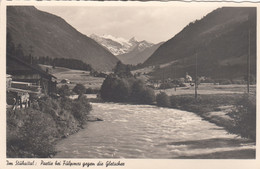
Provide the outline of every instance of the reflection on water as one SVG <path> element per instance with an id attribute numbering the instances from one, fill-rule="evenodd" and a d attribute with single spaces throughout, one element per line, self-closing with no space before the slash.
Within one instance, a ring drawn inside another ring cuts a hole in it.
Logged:
<path id="1" fill-rule="evenodd" d="M 162 108 L 146 105 L 127 105 L 112 103 L 92 103 L 93 107 L 92 114 L 103 119 L 105 121 L 93 122 L 88 122 L 84 129 L 75 134 L 70 136 L 66 139 L 60 141 L 56 147 L 58 152 L 56 157 L 69 158 L 175 158 L 200 155 L 205 155 L 214 153 L 236 151 L 247 151 L 254 152 L 255 146 L 251 144 L 246 140 L 240 138 L 235 135 L 229 134 L 220 127 L 203 120 L 198 116 L 193 113 L 174 109 Z"/>

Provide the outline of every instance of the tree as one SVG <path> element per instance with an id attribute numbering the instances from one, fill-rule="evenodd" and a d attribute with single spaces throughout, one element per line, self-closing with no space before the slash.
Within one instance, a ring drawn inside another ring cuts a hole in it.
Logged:
<path id="1" fill-rule="evenodd" d="M 24 58 L 24 54 L 22 44 L 18 44 L 18 46 L 16 47 L 16 51 L 15 54 L 16 52 L 16 57 L 23 58 Z"/>
<path id="2" fill-rule="evenodd" d="M 256 84 L 256 79 L 254 75 L 250 74 L 249 77 L 249 81 L 251 85 Z M 248 81 L 248 78 L 246 74 L 244 77 L 245 82 L 246 81 Z"/>
<path id="3" fill-rule="evenodd" d="M 121 102 L 128 101 L 130 97 L 131 92 L 131 88 L 130 85 L 127 80 L 122 78 L 114 77 L 110 75 L 104 81 L 101 87 L 100 94 L 101 94 L 101 98 L 107 101 L 116 101 Z"/>
<path id="4" fill-rule="evenodd" d="M 123 78 L 124 77 L 132 77 L 132 75 L 130 71 L 130 66 L 128 65 L 123 64 L 121 61 L 118 61 L 114 69 L 114 74 L 116 74 L 118 76 Z"/>
<path id="5" fill-rule="evenodd" d="M 163 107 L 170 107 L 171 105 L 169 96 L 165 93 L 164 92 L 160 92 L 156 97 L 156 101 L 158 106 Z"/>
<path id="6" fill-rule="evenodd" d="M 154 90 L 148 87 L 146 87 L 141 93 L 142 98 L 140 102 L 138 103 L 145 104 L 152 104 L 155 100 L 155 95 Z"/>
<path id="7" fill-rule="evenodd" d="M 86 89 L 84 85 L 82 84 L 76 84 L 76 86 L 74 87 L 72 91 L 79 95 L 84 94 L 86 93 Z"/>
<path id="8" fill-rule="evenodd" d="M 67 85 L 62 85 L 59 89 L 58 87 L 58 91 L 57 89 L 59 95 L 62 97 L 65 97 L 70 95 L 70 93 L 69 86 Z"/>
<path id="9" fill-rule="evenodd" d="M 7 36 L 7 42 L 6 49 L 7 57 L 11 56 L 15 56 L 15 45 L 14 45 L 12 37 L 10 33 L 8 31 Z"/>

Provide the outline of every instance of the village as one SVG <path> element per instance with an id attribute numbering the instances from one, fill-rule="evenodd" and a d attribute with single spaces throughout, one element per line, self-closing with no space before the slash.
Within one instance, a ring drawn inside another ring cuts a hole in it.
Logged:
<path id="1" fill-rule="evenodd" d="M 103 72 L 96 74 L 90 75 L 90 72 L 70 70 L 76 72 L 76 76 L 73 77 L 70 73 L 66 72 L 67 68 L 56 68 L 59 69 L 64 69 L 64 72 L 60 72 L 59 70 L 57 74 L 58 78 L 50 73 L 56 70 L 50 66 L 44 65 L 31 64 L 25 61 L 20 58 L 13 56 L 15 57 L 8 57 L 7 64 L 6 86 L 7 96 L 7 108 L 11 106 L 14 111 L 17 107 L 20 108 L 25 108 L 30 107 L 31 102 L 35 101 L 44 95 L 48 95 L 54 97 L 59 97 L 59 94 L 57 92 L 57 87 L 65 84 L 69 86 L 70 89 L 73 89 L 77 83 L 82 84 L 87 88 L 93 88 L 99 91 L 104 79 L 113 72 Z M 190 87 L 194 86 L 194 82 L 187 72 L 185 78 L 180 78 L 178 83 L 174 83 L 176 80 L 168 78 L 169 79 L 163 80 L 152 81 L 145 75 L 149 72 L 143 72 L 133 71 L 135 77 L 143 79 L 147 79 L 146 84 L 151 87 L 155 89 L 166 89 L 167 84 L 172 84 L 172 89 L 174 86 L 175 92 L 177 87 Z M 88 78 L 82 81 L 82 76 L 86 76 Z M 98 79 L 96 84 L 94 79 Z M 201 79 L 205 79 L 203 76 Z M 154 67 L 148 69 L 153 69 Z M 75 79 L 78 75 L 79 77 Z"/>
<path id="2" fill-rule="evenodd" d="M 115 21 L 121 24 L 126 24 L 123 18 L 111 18 L 107 21 L 102 19 L 91 7 L 73 8 L 67 7 L 76 13 L 81 10 L 82 16 L 95 18 L 84 19 L 85 28 L 89 28 L 90 32 L 80 32 L 78 27 L 74 28 L 64 13 L 58 13 L 60 8 L 55 8 L 27 6 L 8 6 L 7 10 L 6 65 L 6 158 L 97 158 L 104 159 L 108 158 L 179 159 L 256 159 L 256 40 L 256 8 L 228 7 L 212 7 L 181 26 L 179 30 L 172 33 L 172 29 L 156 33 L 161 29 L 151 29 L 159 25 L 163 20 L 150 14 L 157 9 L 151 6 L 136 7 L 136 9 L 125 7 L 123 11 L 110 7 L 103 8 L 120 16 L 137 17 L 128 21 L 136 21 L 139 17 L 135 15 L 141 13 L 152 21 L 153 26 L 145 29 L 139 29 L 128 37 L 129 31 L 133 25 L 128 25 L 127 29 L 119 29 L 115 31 L 122 32 L 121 36 L 114 34 L 115 28 L 111 27 L 112 32 L 102 32 L 110 35 L 96 35 L 101 25 L 110 26 Z M 168 18 L 166 24 L 170 24 L 175 15 L 170 14 L 176 7 L 165 7 L 159 13 Z M 141 33 L 148 36 L 139 40 Z M 92 12 L 92 15 L 87 15 L 85 11 Z M 90 25 L 90 20 L 97 22 Z M 77 22 L 81 20 L 72 19 Z"/>

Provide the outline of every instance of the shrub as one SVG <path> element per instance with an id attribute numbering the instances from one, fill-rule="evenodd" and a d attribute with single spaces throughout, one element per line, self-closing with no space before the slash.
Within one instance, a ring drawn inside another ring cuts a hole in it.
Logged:
<path id="1" fill-rule="evenodd" d="M 237 101 L 236 108 L 233 112 L 230 113 L 230 116 L 233 117 L 235 124 L 234 128 L 231 132 L 238 133 L 243 137 L 250 138 L 254 140 L 256 140 L 256 95 L 244 94 L 242 98 Z"/>
<path id="2" fill-rule="evenodd" d="M 129 101 L 129 99 L 131 92 L 131 88 L 127 80 L 128 79 L 124 79 L 125 78 L 121 79 L 117 79 L 116 81 L 116 84 L 114 93 L 114 97 L 115 101 Z"/>
<path id="3" fill-rule="evenodd" d="M 28 108 L 29 109 L 20 110 L 20 112 L 18 112 L 23 114 L 25 118 L 20 126 L 16 126 L 17 131 L 17 135 L 11 137 L 11 139 L 7 139 L 7 152 L 10 152 L 10 149 L 18 151 L 19 152 L 15 155 L 18 155 L 18 157 L 37 157 L 44 158 L 54 154 L 55 153 L 53 144 L 52 140 L 56 137 L 57 133 L 56 126 L 54 121 L 50 115 L 42 113 L 42 112 Z M 16 120 L 18 120 L 17 117 Z"/>
<path id="4" fill-rule="evenodd" d="M 153 89 L 149 88 L 145 88 L 142 92 L 141 90 L 141 99 L 139 103 L 144 104 L 153 104 L 155 100 L 155 94 Z"/>
<path id="5" fill-rule="evenodd" d="M 128 101 L 131 93 L 131 89 L 129 84 L 127 80 L 128 79 L 114 77 L 110 76 L 108 76 L 103 83 L 101 87 L 100 94 L 101 94 L 101 98 L 107 101 L 111 101 L 122 102 Z"/>
<path id="6" fill-rule="evenodd" d="M 131 100 L 132 102 L 136 102 L 138 103 L 142 102 L 142 91 L 146 90 L 145 89 L 145 86 L 143 81 L 139 79 L 136 79 L 132 82 L 131 93 L 132 91 L 131 96 Z"/>
<path id="7" fill-rule="evenodd" d="M 66 97 L 58 99 L 54 99 L 50 97 L 44 97 L 38 100 L 38 102 L 35 106 L 25 109 L 18 109 L 14 111 L 10 110 L 7 110 L 7 157 L 39 157 L 44 158 L 49 156 L 55 153 L 53 147 L 55 139 L 71 134 L 78 130 L 79 126 L 86 122 L 86 117 L 91 110 L 91 106 L 88 101 L 84 95 L 74 100 L 72 100 Z"/>
<path id="8" fill-rule="evenodd" d="M 162 92 L 158 93 L 160 94 L 157 94 L 156 98 L 157 106 L 164 107 L 170 107 L 171 105 L 170 99 L 168 95 L 166 93 Z"/>
<path id="9" fill-rule="evenodd" d="M 85 93 L 88 94 L 95 94 L 99 93 L 99 90 L 97 89 L 93 89 L 89 87 L 90 88 L 87 88 Z"/>
<path id="10" fill-rule="evenodd" d="M 170 83 L 162 83 L 161 85 L 160 83 L 159 89 L 167 89 L 175 87 L 174 86 L 174 84 Z"/>
<path id="11" fill-rule="evenodd" d="M 232 81 L 230 80 L 219 80 L 219 84 L 222 85 L 227 85 L 232 84 Z"/>
<path id="12" fill-rule="evenodd" d="M 249 80 L 249 81 L 251 85 L 256 84 L 256 79 L 255 75 L 251 74 L 250 73 Z M 246 74 L 244 77 L 245 82 L 247 83 L 248 79 L 248 77 Z"/>
<path id="13" fill-rule="evenodd" d="M 113 97 L 113 93 L 115 89 L 115 84 L 116 86 L 115 82 L 116 78 L 111 76 L 111 75 L 107 77 L 104 81 L 101 87 L 100 94 L 101 98 L 106 101 L 110 101 L 114 100 L 112 99 Z"/>
<path id="14" fill-rule="evenodd" d="M 195 101 L 194 96 L 186 95 L 172 95 L 170 98 L 171 106 L 177 108 L 180 106 L 183 106 L 184 105 L 193 103 Z"/>
<path id="15" fill-rule="evenodd" d="M 180 87 L 187 87 L 184 83 L 180 83 L 179 86 Z"/>
<path id="16" fill-rule="evenodd" d="M 232 84 L 245 84 L 245 81 L 241 80 L 232 80 Z"/>
<path id="17" fill-rule="evenodd" d="M 74 117 L 79 121 L 81 125 L 85 123 L 87 119 L 87 116 L 92 109 L 92 107 L 89 103 L 85 96 L 83 96 L 73 101 L 71 109 Z"/>
<path id="18" fill-rule="evenodd" d="M 76 85 L 73 89 L 72 91 L 79 95 L 81 94 L 85 94 L 86 93 L 86 89 L 84 85 L 82 84 L 76 84 Z"/>
<path id="19" fill-rule="evenodd" d="M 58 94 L 62 97 L 65 97 L 70 95 L 70 90 L 68 85 L 62 85 L 61 87 L 57 89 Z"/>
<path id="20" fill-rule="evenodd" d="M 153 90 L 145 86 L 145 85 L 141 80 L 133 78 L 124 78 L 114 77 L 110 75 L 106 78 L 101 87 L 100 94 L 101 94 L 101 98 L 106 101 L 125 102 L 132 102 L 144 104 L 152 104 L 155 100 L 155 95 Z"/>
<path id="21" fill-rule="evenodd" d="M 206 78 L 206 79 L 201 81 L 201 83 L 215 83 L 215 80 L 210 78 Z"/>

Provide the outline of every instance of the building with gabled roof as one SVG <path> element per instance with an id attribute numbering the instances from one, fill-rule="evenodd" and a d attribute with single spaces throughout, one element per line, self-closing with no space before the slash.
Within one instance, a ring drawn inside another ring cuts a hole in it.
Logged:
<path id="1" fill-rule="evenodd" d="M 56 91 L 56 77 L 43 70 L 37 65 L 33 65 L 26 62 L 19 58 L 11 56 L 7 56 L 6 73 L 10 75 L 12 75 L 12 79 L 13 81 L 24 82 L 28 82 L 41 87 L 43 93 L 48 94 L 57 92 Z"/>

